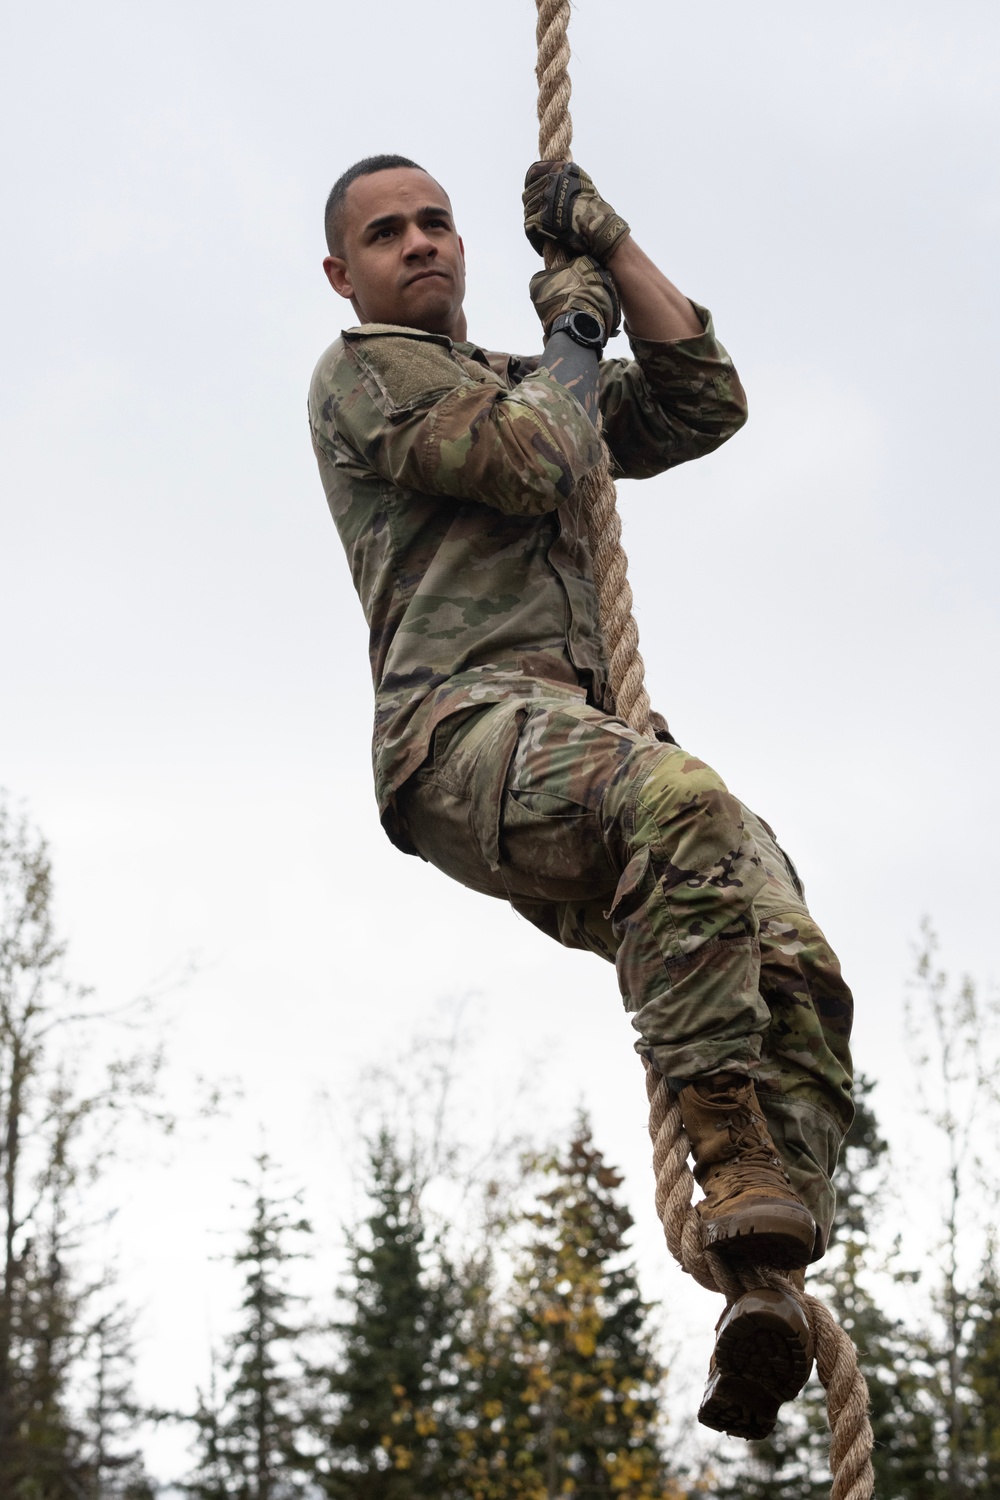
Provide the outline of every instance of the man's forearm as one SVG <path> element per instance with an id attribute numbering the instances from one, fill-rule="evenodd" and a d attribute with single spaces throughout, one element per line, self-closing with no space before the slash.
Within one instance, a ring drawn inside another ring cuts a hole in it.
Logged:
<path id="1" fill-rule="evenodd" d="M 689 300 L 669 280 L 643 252 L 630 235 L 626 235 L 608 259 L 606 266 L 613 277 L 619 293 L 627 331 L 637 337 L 654 341 L 666 342 L 700 335 L 703 331 L 702 323 Z"/>
<path id="2" fill-rule="evenodd" d="M 598 424 L 598 401 L 599 391 L 598 358 L 596 352 L 580 345 L 564 332 L 557 332 L 547 340 L 540 361 L 557 381 L 575 396 L 594 425 Z"/>

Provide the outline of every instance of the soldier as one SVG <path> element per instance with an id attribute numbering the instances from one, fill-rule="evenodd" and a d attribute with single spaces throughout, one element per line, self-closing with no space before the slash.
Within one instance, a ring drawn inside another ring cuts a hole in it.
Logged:
<path id="1" fill-rule="evenodd" d="M 533 275 L 529 290 L 545 335 L 542 355 L 524 359 L 483 350 L 466 338 L 464 252 L 446 192 L 406 157 L 377 156 L 358 162 L 337 181 L 326 204 L 327 278 L 358 319 L 322 356 L 312 379 L 308 413 L 322 480 L 369 626 L 375 695 L 374 768 L 380 815 L 390 839 L 472 888 L 503 900 L 553 938 L 613 961 L 642 1054 L 676 1089 L 704 1199 L 698 1204 L 704 1243 L 729 1260 L 798 1269 L 823 1254 L 835 1206 L 831 1177 L 852 1110 L 849 1036 L 853 1004 L 836 959 L 807 910 L 798 876 L 767 826 L 740 804 L 712 769 L 677 745 L 664 726 L 654 740 L 631 731 L 611 709 L 580 485 L 599 460 L 601 431 L 619 475 L 641 479 L 712 451 L 742 426 L 747 411 L 741 384 L 705 310 L 686 299 L 640 250 L 623 221 L 574 163 L 539 162 L 529 170 L 524 196 L 526 235 L 539 252 L 552 240 L 570 254 L 569 265 Z M 771 1431 L 780 1404 L 801 1389 L 813 1361 L 809 1329 L 792 1297 L 763 1291 L 738 1299 L 721 1318 L 700 1420 L 717 1429 L 756 1439 Z M 601 359 L 623 309 L 634 358 Z"/>

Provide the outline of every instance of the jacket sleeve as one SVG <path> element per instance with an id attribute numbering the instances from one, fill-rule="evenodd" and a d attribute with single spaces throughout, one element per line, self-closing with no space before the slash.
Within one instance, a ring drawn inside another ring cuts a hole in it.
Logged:
<path id="1" fill-rule="evenodd" d="M 635 359 L 602 362 L 600 396 L 604 436 L 613 457 L 616 472 L 627 478 L 645 478 L 715 450 L 742 426 L 747 416 L 746 396 L 730 357 L 715 336 L 711 313 L 695 305 L 705 329 L 701 335 L 669 342 L 630 338 Z"/>
<path id="2" fill-rule="evenodd" d="M 599 459 L 599 439 L 581 406 L 545 369 L 536 369 L 511 391 L 488 367 L 475 378 L 454 356 L 448 338 L 384 325 L 367 325 L 345 334 L 324 357 L 314 377 L 310 408 L 315 441 L 333 454 L 344 442 L 385 481 L 425 493 L 478 501 L 510 514 L 539 515 L 555 510 Z"/>

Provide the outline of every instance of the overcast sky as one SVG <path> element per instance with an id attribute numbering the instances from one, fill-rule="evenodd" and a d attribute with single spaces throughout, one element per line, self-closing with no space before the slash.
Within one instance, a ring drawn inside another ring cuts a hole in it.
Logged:
<path id="1" fill-rule="evenodd" d="M 642 1079 L 610 967 L 560 949 L 508 912 L 391 849 L 377 822 L 369 772 L 371 694 L 364 623 L 317 477 L 304 416 L 312 365 L 351 315 L 322 278 L 322 202 L 333 178 L 357 156 L 390 149 L 416 157 L 450 190 L 468 255 L 470 336 L 491 348 L 530 350 L 540 343 L 525 284 L 538 263 L 521 232 L 519 186 L 536 150 L 533 4 L 440 0 L 434 5 L 178 0 L 173 5 L 56 3 L 7 9 L 0 52 L 4 176 L 0 779 L 50 837 L 73 972 L 111 1002 L 199 959 L 200 974 L 168 1003 L 176 1073 L 241 1074 L 247 1097 L 232 1118 L 129 1188 L 123 1269 L 141 1305 L 143 1393 L 165 1404 L 182 1400 L 226 1314 L 205 1264 L 260 1133 L 331 1226 L 346 1212 L 343 1192 L 367 1069 L 408 1069 L 413 1039 L 464 1001 L 477 1132 L 507 1113 L 544 1135 L 585 1101 L 607 1154 L 627 1167 L 649 1295 L 680 1296 L 652 1216 Z M 667 274 L 711 310 L 749 391 L 750 424 L 716 456 L 619 494 L 650 689 L 680 738 L 772 823 L 793 854 L 858 997 L 857 1061 L 879 1080 L 883 1124 L 901 1142 L 910 1130 L 901 998 L 921 914 L 932 915 L 952 967 L 996 976 L 992 863 L 997 826 L 997 461 L 1000 10 L 993 4 L 896 0 L 679 6 L 656 0 L 580 0 L 572 21 L 575 153 Z M 687 1311 L 703 1365 L 716 1307 L 692 1291 Z"/>

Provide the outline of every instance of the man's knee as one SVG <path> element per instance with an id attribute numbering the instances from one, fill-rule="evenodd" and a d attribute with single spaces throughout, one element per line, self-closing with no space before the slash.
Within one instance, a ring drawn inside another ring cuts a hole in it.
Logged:
<path id="1" fill-rule="evenodd" d="M 692 865 L 702 868 L 723 860 L 742 843 L 748 842 L 741 805 L 714 770 L 705 763 L 677 746 L 658 746 L 649 766 L 640 772 L 642 779 L 635 798 L 634 835 L 636 842 L 647 843 L 659 852 L 680 849 Z"/>
<path id="2" fill-rule="evenodd" d="M 750 908 L 766 877 L 754 844 L 744 825 L 741 806 L 711 768 L 677 747 L 662 746 L 634 792 L 634 808 L 626 819 L 626 860 L 611 913 L 623 936 L 632 914 L 641 908 L 665 959 L 682 958 L 717 936 L 756 933 L 756 921 Z M 614 787 L 606 800 L 606 811 L 614 812 L 618 791 Z"/>

